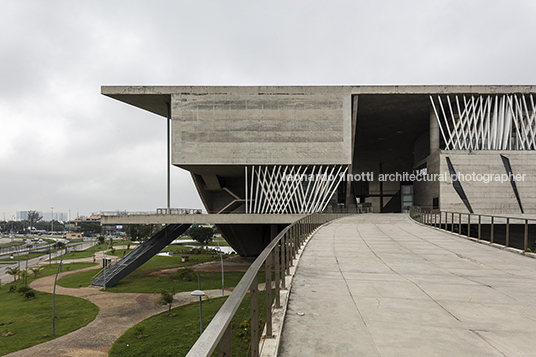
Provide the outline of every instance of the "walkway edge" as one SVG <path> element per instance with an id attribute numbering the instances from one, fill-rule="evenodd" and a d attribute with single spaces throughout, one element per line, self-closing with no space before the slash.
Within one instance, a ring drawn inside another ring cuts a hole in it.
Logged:
<path id="1" fill-rule="evenodd" d="M 289 275 L 285 277 L 286 290 L 281 290 L 280 294 L 281 308 L 276 310 L 272 305 L 272 326 L 273 336 L 269 338 L 266 337 L 266 325 L 263 331 L 259 346 L 260 353 L 259 354 L 260 357 L 277 357 L 284 322 L 287 311 L 289 298 L 291 292 L 293 279 L 300 261 L 301 256 L 305 249 L 308 243 L 314 236 L 320 228 L 324 227 L 332 223 L 334 221 L 330 221 L 318 227 L 305 239 L 303 244 L 298 251 L 296 258 L 293 262 L 294 263 L 289 269 Z"/>

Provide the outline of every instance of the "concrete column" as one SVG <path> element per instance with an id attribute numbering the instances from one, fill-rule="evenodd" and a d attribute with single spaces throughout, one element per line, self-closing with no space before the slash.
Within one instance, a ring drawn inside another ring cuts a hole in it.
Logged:
<path id="1" fill-rule="evenodd" d="M 430 154 L 432 154 L 437 151 L 439 150 L 440 142 L 440 133 L 438 121 L 436 117 L 435 113 L 432 107 L 430 107 L 429 131 Z"/>

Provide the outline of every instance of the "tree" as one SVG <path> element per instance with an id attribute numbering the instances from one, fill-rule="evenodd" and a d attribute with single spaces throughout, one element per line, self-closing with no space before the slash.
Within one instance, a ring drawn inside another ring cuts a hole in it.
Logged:
<path id="1" fill-rule="evenodd" d="M 212 228 L 202 227 L 191 227 L 189 230 L 189 236 L 193 239 L 202 244 L 205 245 L 212 241 L 213 233 L 213 232 Z"/>
<path id="2" fill-rule="evenodd" d="M 127 226 L 126 225 L 125 231 L 132 241 L 137 241 L 142 242 L 148 239 L 152 234 L 153 229 L 153 225 L 151 224 L 132 224 Z"/>
<path id="3" fill-rule="evenodd" d="M 20 276 L 20 280 L 22 280 L 26 281 L 27 274 L 26 270 L 19 270 L 18 273 L 19 278 Z"/>
<path id="4" fill-rule="evenodd" d="M 98 223 L 81 223 L 79 230 L 80 231 L 85 233 L 89 233 L 100 234 L 102 231 L 102 226 Z"/>
<path id="5" fill-rule="evenodd" d="M 97 238 L 97 240 L 99 244 L 100 245 L 102 246 L 103 245 L 105 241 L 105 237 L 103 235 L 99 235 Z"/>
<path id="6" fill-rule="evenodd" d="M 39 267 L 34 267 L 30 268 L 31 272 L 33 273 L 35 278 L 37 278 L 37 276 L 41 271 L 45 267 L 41 266 L 37 266 Z"/>
<path id="7" fill-rule="evenodd" d="M 171 316 L 171 309 L 175 292 L 173 290 L 169 292 L 165 290 L 161 290 L 160 294 L 160 298 L 154 303 L 158 305 L 168 306 L 168 315 Z"/>
<path id="8" fill-rule="evenodd" d="M 31 231 L 34 227 L 34 223 L 36 223 L 43 218 L 37 211 L 33 210 L 32 211 L 28 211 L 28 218 L 27 218 L 30 223 L 30 229 Z"/>
<path id="9" fill-rule="evenodd" d="M 14 283 L 16 281 L 18 276 L 19 276 L 20 270 L 19 268 L 15 267 L 8 267 L 5 271 L 7 275 L 12 275 L 14 279 Z"/>

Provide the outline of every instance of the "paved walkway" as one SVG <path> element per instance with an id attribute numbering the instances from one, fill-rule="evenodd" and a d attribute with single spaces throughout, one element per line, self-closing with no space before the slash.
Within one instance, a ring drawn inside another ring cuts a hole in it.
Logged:
<path id="1" fill-rule="evenodd" d="M 279 354 L 283 357 L 309 356 L 534 356 L 536 349 L 534 342 L 536 331 L 536 260 L 492 247 L 480 244 L 412 222 L 405 214 L 380 214 L 343 218 L 319 230 L 309 243 L 299 263 L 292 287 L 287 315 L 285 319 Z"/>
<path id="2" fill-rule="evenodd" d="M 71 357 L 89 357 L 108 356 L 108 351 L 115 340 L 131 327 L 149 317 L 167 310 L 166 306 L 154 305 L 159 296 L 153 294 L 123 293 L 114 293 L 99 291 L 100 287 L 90 287 L 74 289 L 56 286 L 56 294 L 75 296 L 88 300 L 99 307 L 99 312 L 94 321 L 83 327 L 71 333 L 50 341 L 16 352 L 6 355 L 12 357 L 54 356 Z M 29 285 L 36 290 L 52 293 L 55 275 L 51 275 L 34 281 Z M 175 293 L 173 307 L 199 301 L 198 298 L 191 297 L 189 292 Z M 211 297 L 221 296 L 221 289 L 215 290 L 203 290 Z M 101 268 L 99 266 L 69 272 L 61 273 L 59 277 L 91 269 Z M 61 312 L 56 313 L 61 316 Z"/>

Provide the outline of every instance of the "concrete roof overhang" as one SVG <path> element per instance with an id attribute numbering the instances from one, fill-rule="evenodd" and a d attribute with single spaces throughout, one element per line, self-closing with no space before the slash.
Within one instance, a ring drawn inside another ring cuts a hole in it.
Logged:
<path id="1" fill-rule="evenodd" d="M 495 94 L 518 93 L 536 93 L 536 86 L 526 85 L 418 85 L 414 86 L 402 85 L 398 86 L 101 86 L 101 94 L 167 118 L 167 105 L 171 100 L 171 95 L 184 93 L 204 95 L 211 94 L 232 94 L 238 91 L 242 93 L 276 92 L 285 93 L 293 93 L 306 92 L 308 88 L 316 88 L 323 87 L 331 89 L 340 88 L 349 88 L 351 94 L 398 94 L 402 95 L 407 94 L 427 95 L 448 94 Z"/>

